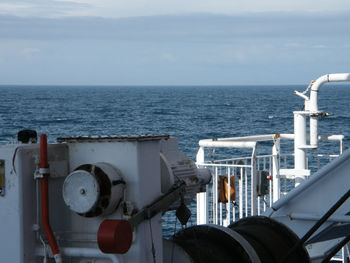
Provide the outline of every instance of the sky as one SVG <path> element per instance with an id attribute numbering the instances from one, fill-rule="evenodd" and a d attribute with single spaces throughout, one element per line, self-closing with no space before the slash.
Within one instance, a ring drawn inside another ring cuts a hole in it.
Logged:
<path id="1" fill-rule="evenodd" d="M 305 84 L 323 74 L 350 72 L 350 1 L 346 0 L 214 0 L 79 0 L 0 0 L 0 85 L 256 85 Z"/>

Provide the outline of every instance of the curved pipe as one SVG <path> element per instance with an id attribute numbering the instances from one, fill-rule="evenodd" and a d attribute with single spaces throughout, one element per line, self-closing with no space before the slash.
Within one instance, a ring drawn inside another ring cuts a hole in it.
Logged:
<path id="1" fill-rule="evenodd" d="M 337 74 L 330 74 L 324 75 L 318 78 L 314 83 L 311 88 L 310 95 L 309 110 L 311 115 L 310 116 L 310 143 L 311 147 L 316 148 L 317 148 L 318 144 L 318 119 L 317 115 L 318 111 L 318 92 L 321 86 L 326 83 L 329 82 L 345 82 L 350 81 L 350 73 L 339 73 Z"/>
<path id="2" fill-rule="evenodd" d="M 318 110 L 318 100 L 317 102 L 318 96 L 318 92 L 321 86 L 326 83 L 329 82 L 345 82 L 350 81 L 350 73 L 339 73 L 335 74 L 330 74 L 324 75 L 318 78 L 314 83 L 311 88 L 310 97 L 310 112 L 315 114 Z"/>
<path id="3" fill-rule="evenodd" d="M 41 183 L 41 200 L 42 220 L 42 224 L 50 246 L 51 250 L 56 262 L 61 262 L 61 258 L 59 248 L 49 222 L 49 206 L 48 183 L 48 179 L 49 173 L 48 169 L 49 167 L 48 163 L 47 146 L 47 136 L 43 133 L 40 138 L 40 155 L 41 163 L 40 167 L 42 172 L 43 177 L 40 179 Z"/>

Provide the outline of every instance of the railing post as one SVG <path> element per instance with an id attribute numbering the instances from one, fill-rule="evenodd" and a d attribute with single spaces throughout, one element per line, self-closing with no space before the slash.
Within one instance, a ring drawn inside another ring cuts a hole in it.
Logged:
<path id="1" fill-rule="evenodd" d="M 240 167 L 239 170 L 240 175 L 239 180 L 239 219 L 243 218 L 243 182 L 244 174 L 243 167 Z"/>
<path id="2" fill-rule="evenodd" d="M 256 142 L 255 147 L 253 147 L 251 159 L 251 216 L 257 215 L 257 196 L 258 198 L 257 191 L 257 168 L 256 164 L 257 160 L 256 155 L 256 150 L 257 144 Z"/>
<path id="3" fill-rule="evenodd" d="M 280 178 L 279 174 L 280 164 L 279 160 L 280 158 L 280 139 L 279 137 L 274 140 L 274 144 L 272 150 L 272 180 L 273 190 L 272 188 L 273 196 L 273 202 L 276 202 L 280 197 Z"/>
<path id="4" fill-rule="evenodd" d="M 231 168 L 229 167 L 227 167 L 227 171 L 228 185 L 228 202 L 226 204 L 226 220 L 225 218 L 223 226 L 228 226 L 230 224 L 231 212 L 231 195 L 230 191 L 231 187 Z"/>
<path id="5" fill-rule="evenodd" d="M 208 188 L 206 185 L 206 192 L 198 193 L 197 196 L 197 225 L 210 223 L 208 221 Z M 200 147 L 197 154 L 196 159 L 197 166 L 204 163 L 204 148 L 202 147 Z"/>

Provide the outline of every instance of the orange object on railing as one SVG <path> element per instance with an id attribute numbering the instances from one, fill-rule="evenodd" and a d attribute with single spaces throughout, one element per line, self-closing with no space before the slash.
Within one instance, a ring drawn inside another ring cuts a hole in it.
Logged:
<path id="1" fill-rule="evenodd" d="M 229 186 L 228 180 L 228 176 L 226 175 L 221 175 L 223 176 L 219 176 L 218 185 L 219 191 L 218 198 L 219 200 L 218 201 L 222 203 L 227 203 L 229 198 L 229 193 L 230 195 L 230 201 L 232 202 L 236 200 L 235 180 L 235 178 L 234 176 L 230 176 L 230 184 Z"/>

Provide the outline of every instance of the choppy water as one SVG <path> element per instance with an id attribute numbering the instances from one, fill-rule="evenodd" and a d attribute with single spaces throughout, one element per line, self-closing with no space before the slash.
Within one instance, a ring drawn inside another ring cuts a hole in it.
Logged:
<path id="1" fill-rule="evenodd" d="M 293 94 L 293 90 L 303 91 L 306 86 L 272 86 L 218 87 L 214 86 L 202 87 L 74 87 L 66 86 L 62 87 L 0 86 L 0 145 L 15 140 L 17 132 L 22 129 L 35 129 L 39 134 L 44 133 L 48 134 L 49 141 L 54 142 L 57 137 L 64 136 L 91 135 L 107 135 L 112 134 L 125 135 L 148 134 L 170 134 L 179 138 L 181 150 L 194 160 L 197 149 L 198 140 L 205 138 L 249 135 L 271 133 L 293 133 L 293 110 L 302 110 L 303 100 Z M 319 95 L 319 108 L 336 114 L 319 122 L 320 134 L 345 134 L 345 146 L 349 145 L 350 131 L 350 86 L 329 85 L 322 88 Z M 173 213 L 167 213 L 164 217 L 165 235 L 170 235 L 175 225 L 175 219 Z M 193 216 L 192 223 L 196 222 Z"/>

